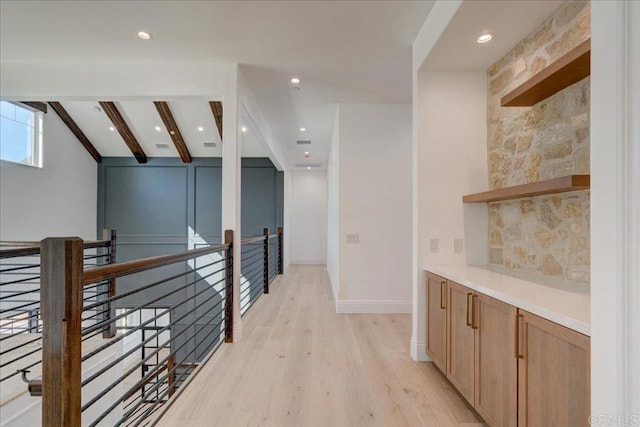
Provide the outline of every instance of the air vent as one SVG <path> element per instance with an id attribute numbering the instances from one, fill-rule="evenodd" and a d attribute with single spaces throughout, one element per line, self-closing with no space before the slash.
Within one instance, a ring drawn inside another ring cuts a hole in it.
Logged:
<path id="1" fill-rule="evenodd" d="M 294 165 L 296 166 L 294 167 L 301 168 L 305 168 L 309 167 L 314 168 L 318 168 L 322 166 L 322 164 L 318 163 L 298 163 Z"/>
<path id="2" fill-rule="evenodd" d="M 203 143 L 204 147 L 210 148 L 214 148 L 216 147 L 216 143 L 214 142 L 207 142 Z"/>
<path id="3" fill-rule="evenodd" d="M 311 143 L 311 141 L 309 140 L 299 140 L 295 143 L 297 143 L 297 145 L 310 145 Z"/>
<path id="4" fill-rule="evenodd" d="M 169 147 L 169 145 L 167 144 L 155 144 L 156 148 L 161 149 L 168 149 Z"/>

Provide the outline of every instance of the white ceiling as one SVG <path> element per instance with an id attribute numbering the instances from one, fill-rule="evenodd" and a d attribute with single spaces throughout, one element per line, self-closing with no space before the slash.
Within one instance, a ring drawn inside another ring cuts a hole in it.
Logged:
<path id="1" fill-rule="evenodd" d="M 432 6 L 432 1 L 94 1 L 4 1 L 0 2 L 0 57 L 3 62 L 39 62 L 100 64 L 111 62 L 182 61 L 189 67 L 203 62 L 242 63 L 248 83 L 254 92 L 290 165 L 306 161 L 295 141 L 301 138 L 312 140 L 310 163 L 326 163 L 333 126 L 336 103 L 411 103 L 411 44 Z M 131 114 L 137 132 L 146 135 L 141 143 L 149 155 L 163 155 L 154 150 L 153 118 L 153 106 L 138 106 L 122 103 L 126 114 Z M 186 135 L 200 116 L 202 107 L 176 105 L 175 112 L 190 149 L 197 138 Z M 85 129 L 86 134 L 96 133 L 95 144 L 106 148 L 104 155 L 123 151 L 107 141 L 112 135 L 102 135 L 102 131 Z M 79 124 L 95 113 L 64 103 Z M 294 75 L 302 79 L 301 91 L 290 88 L 289 78 Z M 135 35 L 141 28 L 154 36 L 150 41 L 138 40 Z M 309 130 L 304 134 L 297 131 L 302 125 Z M 195 142 L 193 155 L 202 151 Z M 196 116 L 187 124 L 191 113 Z"/>
<path id="2" fill-rule="evenodd" d="M 486 70 L 506 54 L 521 40 L 528 36 L 564 2 L 560 0 L 513 0 L 509 1 L 499 0 L 468 0 L 463 3 L 429 55 L 423 67 L 428 70 Z M 494 37 L 491 42 L 484 44 L 478 44 L 476 40 L 478 36 L 487 32 L 493 33 Z"/>

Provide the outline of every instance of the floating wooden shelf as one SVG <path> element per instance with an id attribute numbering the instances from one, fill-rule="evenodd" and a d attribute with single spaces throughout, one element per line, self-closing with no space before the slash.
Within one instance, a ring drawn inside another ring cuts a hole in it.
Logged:
<path id="1" fill-rule="evenodd" d="M 474 203 L 491 202 L 558 193 L 582 190 L 590 188 L 590 175 L 571 175 L 527 184 L 514 186 L 496 190 L 462 196 L 464 203 Z"/>
<path id="2" fill-rule="evenodd" d="M 589 76 L 590 74 L 590 39 L 588 39 L 509 93 L 502 97 L 501 102 L 501 106 L 505 107 L 512 106 L 531 106 L 555 94 L 565 88 Z"/>

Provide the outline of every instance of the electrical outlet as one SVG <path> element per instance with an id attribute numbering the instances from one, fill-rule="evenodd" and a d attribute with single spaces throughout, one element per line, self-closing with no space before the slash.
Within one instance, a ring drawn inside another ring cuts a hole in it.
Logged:
<path id="1" fill-rule="evenodd" d="M 359 234 L 347 234 L 347 243 L 352 244 L 359 244 Z"/>
<path id="2" fill-rule="evenodd" d="M 435 238 L 431 238 L 430 240 L 429 238 L 429 248 L 430 252 L 438 252 L 439 250 L 439 239 Z"/>
<path id="3" fill-rule="evenodd" d="M 463 239 L 459 238 L 454 238 L 453 241 L 453 249 L 454 253 L 462 253 L 463 249 Z"/>

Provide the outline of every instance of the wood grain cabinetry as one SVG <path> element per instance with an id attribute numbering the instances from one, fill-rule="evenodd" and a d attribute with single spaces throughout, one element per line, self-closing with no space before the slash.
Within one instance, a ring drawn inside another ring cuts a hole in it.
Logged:
<path id="1" fill-rule="evenodd" d="M 520 310 L 518 327 L 520 336 L 518 351 L 520 355 L 518 362 L 518 425 L 522 427 L 527 426 L 587 426 L 590 412 L 590 338 L 584 335 L 524 311 Z"/>
<path id="2" fill-rule="evenodd" d="M 428 272 L 427 277 L 427 327 L 426 350 L 433 360 L 435 364 L 441 371 L 446 372 L 447 339 L 446 336 L 447 313 L 446 306 L 446 292 L 447 280 Z"/>
<path id="3" fill-rule="evenodd" d="M 447 334 L 448 343 L 447 348 L 448 352 L 446 376 L 463 396 L 473 405 L 474 401 L 475 384 L 475 344 L 475 330 L 473 329 L 472 308 L 473 291 L 450 280 L 447 284 L 448 296 Z"/>
<path id="4" fill-rule="evenodd" d="M 427 282 L 428 311 L 427 350 L 437 366 L 460 393 L 476 410 L 489 426 L 511 427 L 536 426 L 587 426 L 590 407 L 590 341 L 589 337 L 429 272 Z"/>
<path id="5" fill-rule="evenodd" d="M 474 407 L 490 426 L 517 426 L 517 364 L 515 350 L 515 321 L 517 313 L 517 308 L 496 299 L 478 293 L 474 303 L 476 320 L 475 363 L 476 368 L 475 395 Z"/>

